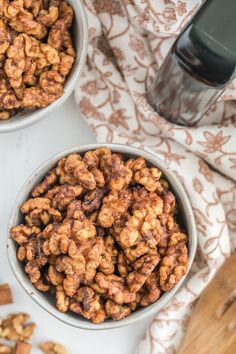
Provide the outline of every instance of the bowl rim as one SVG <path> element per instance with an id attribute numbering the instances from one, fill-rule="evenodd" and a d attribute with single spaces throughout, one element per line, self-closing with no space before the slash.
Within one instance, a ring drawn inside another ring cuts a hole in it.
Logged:
<path id="1" fill-rule="evenodd" d="M 48 159 L 35 170 L 26 181 L 20 191 L 13 205 L 12 211 L 9 220 L 7 232 L 7 240 L 6 244 L 8 259 L 11 269 L 18 282 L 26 293 L 42 308 L 54 317 L 64 323 L 76 328 L 87 330 L 102 330 L 120 328 L 150 317 L 157 314 L 170 300 L 176 293 L 182 285 L 192 265 L 196 253 L 197 243 L 197 235 L 195 219 L 189 199 L 185 190 L 179 180 L 166 164 L 152 153 L 146 150 L 142 150 L 138 148 L 128 146 L 121 144 L 91 144 L 75 146 L 60 152 Z M 185 218 L 185 226 L 189 229 L 188 233 L 191 240 L 191 246 L 189 249 L 189 263 L 187 272 L 172 290 L 162 295 L 160 299 L 153 304 L 133 312 L 127 317 L 120 321 L 116 321 L 108 320 L 100 324 L 94 324 L 80 317 L 76 317 L 69 313 L 62 313 L 49 303 L 44 293 L 39 292 L 33 285 L 25 273 L 21 270 L 20 263 L 17 259 L 15 249 L 16 245 L 10 236 L 10 230 L 15 224 L 15 220 L 19 217 L 22 200 L 26 200 L 28 196 L 27 189 L 32 190 L 37 176 L 45 175 L 60 159 L 74 152 L 83 153 L 90 150 L 105 146 L 109 148 L 114 152 L 126 153 L 131 155 L 142 156 L 150 163 L 162 170 L 164 175 L 171 184 L 172 188 L 177 196 L 181 205 L 184 210 Z"/>
<path id="2" fill-rule="evenodd" d="M 67 84 L 64 91 L 62 96 L 46 107 L 29 112 L 29 116 L 24 118 L 19 117 L 15 122 L 10 119 L 4 122 L 0 123 L 0 134 L 19 130 L 28 127 L 45 118 L 64 103 L 70 95 L 75 87 L 77 80 L 84 65 L 86 59 L 88 48 L 88 40 L 89 36 L 88 31 L 88 23 L 87 18 L 84 7 L 82 4 L 81 0 L 76 0 L 75 4 L 78 10 L 77 11 L 80 15 L 77 20 L 81 24 L 82 34 L 81 38 L 79 38 L 81 42 L 81 48 L 79 61 L 75 65 L 74 71 L 72 75 L 65 84 Z M 77 27 L 79 28 L 79 24 Z M 75 14 L 76 17 L 76 11 Z"/>

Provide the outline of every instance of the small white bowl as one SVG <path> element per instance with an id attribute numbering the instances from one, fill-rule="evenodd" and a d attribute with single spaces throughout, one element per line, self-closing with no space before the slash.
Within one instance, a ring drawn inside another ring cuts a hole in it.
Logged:
<path id="1" fill-rule="evenodd" d="M 71 71 L 67 79 L 64 87 L 64 91 L 63 95 L 47 107 L 31 111 L 27 111 L 26 113 L 19 113 L 7 120 L 3 121 L 0 120 L 0 133 L 3 133 L 17 130 L 22 129 L 35 123 L 46 117 L 53 111 L 64 103 L 64 102 L 69 96 L 73 90 L 75 86 L 84 63 L 86 58 L 87 53 L 88 41 L 88 28 L 86 16 L 81 0 L 67 0 L 68 3 L 73 7 L 74 11 L 74 19 L 72 27 L 72 35 L 73 43 L 76 53 L 76 58 Z"/>
<path id="2" fill-rule="evenodd" d="M 58 154 L 47 161 L 36 170 L 26 182 L 17 198 L 13 208 L 9 223 L 9 235 L 12 227 L 20 224 L 23 220 L 23 216 L 20 210 L 21 206 L 29 196 L 31 191 L 45 176 L 48 171 L 54 167 L 61 158 L 75 152 L 82 153 L 103 146 L 107 146 L 114 152 L 124 154 L 126 158 L 130 158 L 142 156 L 152 165 L 158 167 L 163 173 L 178 201 L 183 217 L 185 227 L 189 237 L 189 265 L 188 270 L 190 269 L 196 252 L 197 240 L 196 227 L 192 208 L 186 193 L 181 183 L 170 169 L 166 166 L 164 162 L 159 159 L 154 155 L 142 150 L 135 148 L 117 144 L 92 144 L 72 148 Z M 103 323 L 99 324 L 93 324 L 89 321 L 71 312 L 66 313 L 62 313 L 57 310 L 55 306 L 55 301 L 51 295 L 37 291 L 25 273 L 23 265 L 16 258 L 17 246 L 15 242 L 8 236 L 7 242 L 8 258 L 13 272 L 16 278 L 27 294 L 44 309 L 49 313 L 61 321 L 72 326 L 83 329 L 92 330 L 100 330 L 116 328 L 125 326 L 146 318 L 155 314 L 171 299 L 183 283 L 186 274 L 170 292 L 166 293 L 155 303 L 145 308 L 138 309 L 129 316 L 120 321 L 107 320 Z"/>

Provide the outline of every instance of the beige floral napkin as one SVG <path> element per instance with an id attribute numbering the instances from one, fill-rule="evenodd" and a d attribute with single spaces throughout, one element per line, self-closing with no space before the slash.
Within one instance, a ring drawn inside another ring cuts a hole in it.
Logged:
<path id="1" fill-rule="evenodd" d="M 169 123 L 152 110 L 146 99 L 147 90 L 166 54 L 180 30 L 196 11 L 200 4 L 199 0 L 83 0 L 88 19 L 90 39 L 87 64 L 79 81 L 75 93 L 76 101 L 84 117 L 100 142 L 113 142 L 133 145 L 151 151 L 166 162 L 181 180 L 187 191 L 194 211 L 197 223 L 199 244 L 196 259 L 185 284 L 170 303 L 161 311 L 150 325 L 138 348 L 138 354 L 173 354 L 178 347 L 186 327 L 194 303 L 218 267 L 229 253 L 235 250 L 236 242 L 236 191 L 235 187 L 236 175 L 236 126 L 235 113 L 236 85 L 232 84 L 218 103 L 206 116 L 197 128 L 186 128 Z"/>

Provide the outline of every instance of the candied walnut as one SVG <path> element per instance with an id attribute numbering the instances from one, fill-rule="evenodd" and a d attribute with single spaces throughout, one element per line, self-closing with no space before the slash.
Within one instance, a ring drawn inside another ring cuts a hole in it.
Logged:
<path id="1" fill-rule="evenodd" d="M 111 151 L 109 148 L 105 147 L 100 147 L 102 148 L 94 149 L 96 150 L 86 152 L 83 158 L 83 159 L 87 166 L 92 167 L 94 167 L 98 168 L 100 165 L 100 159 L 105 155 L 111 155 Z"/>
<path id="2" fill-rule="evenodd" d="M 24 246 L 20 246 L 18 249 L 17 254 L 17 259 L 22 262 L 26 259 L 26 248 Z"/>
<path id="3" fill-rule="evenodd" d="M 77 181 L 77 183 L 79 183 L 85 188 L 91 190 L 95 189 L 96 185 L 96 183 L 95 179 L 93 175 L 88 169 L 86 165 L 83 161 L 80 155 L 75 153 L 67 157 L 64 167 L 65 172 L 75 177 Z"/>
<path id="4" fill-rule="evenodd" d="M 20 313 L 18 314 L 14 314 L 8 315 L 8 317 L 0 323 L 0 329 L 1 337 L 7 340 L 22 341 L 29 340 L 33 334 L 34 330 L 36 326 L 34 323 L 27 323 L 29 319 L 29 315 L 28 315 L 24 313 Z"/>
<path id="5" fill-rule="evenodd" d="M 105 179 L 103 174 L 98 168 L 94 167 L 90 167 L 89 170 L 93 175 L 96 183 L 97 187 L 102 188 L 104 187 L 105 183 Z"/>
<path id="6" fill-rule="evenodd" d="M 146 290 L 140 301 L 141 306 L 148 306 L 151 304 L 152 304 L 158 300 L 161 295 L 161 292 L 158 281 L 158 271 L 156 270 L 154 270 L 147 279 L 145 283 L 145 290 Z"/>
<path id="7" fill-rule="evenodd" d="M 109 236 L 104 239 L 104 244 L 105 248 L 103 253 L 99 267 L 99 271 L 107 275 L 108 274 L 113 274 L 115 270 L 115 265 L 117 262 L 117 256 L 118 252 L 114 244 L 114 238 L 111 236 Z"/>
<path id="8" fill-rule="evenodd" d="M 73 274 L 75 275 L 67 275 L 63 283 L 63 285 L 66 295 L 70 296 L 68 297 L 73 297 L 76 293 L 80 285 L 81 280 L 82 276 L 78 274 Z"/>
<path id="9" fill-rule="evenodd" d="M 68 354 L 68 352 L 66 348 L 62 344 L 56 343 L 49 341 L 51 342 L 40 343 L 39 347 L 43 353 L 48 354 Z"/>
<path id="10" fill-rule="evenodd" d="M 22 224 L 12 228 L 10 233 L 13 240 L 17 242 L 20 245 L 27 243 L 30 238 L 36 236 L 41 231 L 38 227 L 32 226 L 34 227 L 29 227 Z"/>
<path id="11" fill-rule="evenodd" d="M 81 254 L 76 257 L 77 258 L 72 259 L 71 257 L 66 256 L 59 258 L 57 258 L 56 263 L 56 268 L 58 272 L 63 272 L 67 275 L 78 275 L 82 276 L 84 274 L 85 270 L 85 264 L 86 262 L 84 256 Z"/>
<path id="12" fill-rule="evenodd" d="M 36 226 L 41 227 L 41 225 L 47 225 L 50 223 L 54 222 L 58 222 L 62 220 L 62 216 L 60 212 L 57 210 L 53 208 L 49 208 L 48 210 L 36 209 L 32 210 L 29 214 L 25 216 L 25 219 L 28 226 Z"/>
<path id="13" fill-rule="evenodd" d="M 46 60 L 47 65 L 52 65 L 59 64 L 60 62 L 60 57 L 57 50 L 48 44 L 42 43 L 40 45 L 40 50 L 43 54 Z M 61 81 L 59 82 L 63 82 L 62 80 L 64 79 L 60 78 Z"/>
<path id="14" fill-rule="evenodd" d="M 30 280 L 33 284 L 38 282 L 39 281 L 41 277 L 41 273 L 38 265 L 32 261 L 32 263 L 30 260 L 25 267 L 25 271 L 30 279 Z"/>
<path id="15" fill-rule="evenodd" d="M 90 284 L 90 287 L 96 292 L 101 295 L 106 295 L 107 291 L 106 289 L 100 287 L 97 283 L 94 282 Z"/>
<path id="16" fill-rule="evenodd" d="M 82 243 L 78 243 L 80 242 L 74 240 L 70 240 L 68 251 L 68 255 L 72 258 L 75 259 L 79 257 L 80 259 L 80 255 L 85 253 L 87 254 L 91 249 L 95 242 L 96 241 L 92 238 L 91 238 L 86 241 Z"/>
<path id="17" fill-rule="evenodd" d="M 42 9 L 39 13 L 38 17 L 37 18 L 37 22 L 42 24 L 43 25 L 47 27 L 51 27 L 57 20 L 59 15 L 59 11 L 57 6 L 51 6 L 46 10 L 47 9 Z"/>
<path id="18" fill-rule="evenodd" d="M 85 260 L 86 258 L 85 273 L 83 278 L 83 282 L 86 284 L 90 283 L 94 278 L 96 274 L 96 271 L 99 265 L 101 264 L 102 260 L 102 256 L 104 253 L 104 243 L 102 238 L 97 237 L 92 247 L 86 251 L 84 252 Z"/>
<path id="19" fill-rule="evenodd" d="M 42 108 L 47 106 L 53 102 L 62 95 L 62 90 L 59 91 L 54 94 L 49 94 L 51 93 L 46 92 L 41 88 L 37 86 L 34 87 L 26 88 L 24 92 L 24 95 L 22 100 L 22 104 L 24 108 L 29 109 Z M 46 80 L 46 85 L 51 85 L 49 84 L 51 83 Z"/>
<path id="20" fill-rule="evenodd" d="M 99 286 L 103 289 L 107 290 L 107 294 L 108 298 L 109 298 L 118 304 L 129 303 L 135 300 L 135 293 L 131 292 L 127 289 L 125 287 L 125 282 L 124 278 L 119 277 L 113 274 L 111 275 L 104 275 L 103 273 L 99 272 L 98 272 L 95 279 Z"/>
<path id="21" fill-rule="evenodd" d="M 135 172 L 143 168 L 146 168 L 146 162 L 144 158 L 142 157 L 140 157 L 136 159 L 131 159 L 125 162 L 125 165 L 133 172 Z"/>
<path id="22" fill-rule="evenodd" d="M 21 107 L 21 103 L 17 98 L 14 92 L 7 79 L 7 77 L 3 70 L 0 70 L 0 110 L 3 110 L 4 112 L 3 119 L 4 117 L 6 118 L 5 114 L 5 110 L 16 110 L 20 108 Z"/>
<path id="23" fill-rule="evenodd" d="M 76 55 L 75 51 L 73 47 L 72 40 L 70 34 L 68 30 L 66 30 L 63 35 L 61 44 L 65 51 L 67 55 L 68 55 L 74 58 L 76 57 Z"/>
<path id="24" fill-rule="evenodd" d="M 51 71 L 46 71 L 41 74 L 40 77 L 39 81 L 39 85 L 43 90 L 46 94 L 57 96 L 58 95 L 62 95 L 63 91 L 63 87 L 64 79 L 59 73 L 53 70 L 49 70 Z"/>
<path id="25" fill-rule="evenodd" d="M 6 111 L 2 112 L 0 112 L 0 120 L 8 120 L 10 117 L 10 112 Z"/>
<path id="26" fill-rule="evenodd" d="M 169 185 L 167 181 L 161 178 L 160 180 L 160 184 L 159 185 L 155 191 L 158 195 L 165 195 L 169 188 Z"/>
<path id="27" fill-rule="evenodd" d="M 126 248 L 124 251 L 126 259 L 130 262 L 132 262 L 136 260 L 138 258 L 142 256 L 148 252 L 149 250 L 149 246 L 147 242 L 145 241 L 140 241 L 138 244 L 129 248 Z"/>
<path id="28" fill-rule="evenodd" d="M 180 232 L 172 234 L 168 243 L 166 254 L 163 258 L 161 262 L 159 270 L 160 284 L 160 289 L 163 291 L 167 291 L 171 290 L 186 273 L 188 265 L 188 252 L 186 244 L 187 242 L 187 238 L 186 234 Z"/>
<path id="29" fill-rule="evenodd" d="M 133 175 L 131 170 L 125 166 L 121 156 L 116 154 L 111 154 L 113 155 L 104 155 L 101 157 L 100 166 L 101 170 L 106 178 L 108 182 L 109 188 L 113 191 L 119 191 L 128 186 L 131 181 Z"/>
<path id="30" fill-rule="evenodd" d="M 36 63 L 31 61 L 27 59 L 26 62 L 25 70 L 22 76 L 22 82 L 20 87 L 16 87 L 15 90 L 16 95 L 17 93 L 17 97 L 23 98 L 23 90 L 25 89 L 25 85 L 32 86 L 36 85 L 38 82 L 37 78 L 34 76 L 36 69 Z"/>
<path id="31" fill-rule="evenodd" d="M 162 174 L 162 172 L 158 169 L 154 167 L 150 167 L 152 168 L 142 168 L 136 172 L 135 171 L 134 177 L 134 181 L 140 184 L 144 185 L 144 186 L 148 191 L 153 192 L 158 188 L 160 182 L 159 181 Z"/>
<path id="32" fill-rule="evenodd" d="M 104 306 L 102 303 L 101 306 L 99 310 L 94 313 L 91 319 L 94 324 L 99 324 L 105 321 L 106 317 L 107 317 L 106 314 L 104 307 Z"/>
<path id="33" fill-rule="evenodd" d="M 26 64 L 25 43 L 25 36 L 22 34 L 15 37 L 12 44 L 9 47 L 7 51 L 7 57 L 4 68 L 5 72 L 10 80 L 11 85 L 14 84 L 13 80 L 18 80 L 19 82 L 18 86 L 17 85 L 13 85 L 13 87 L 19 87 L 21 87 L 20 86 L 22 82 L 22 75 L 25 70 Z"/>
<path id="34" fill-rule="evenodd" d="M 97 188 L 92 191 L 86 194 L 82 203 L 82 207 L 84 211 L 90 213 L 101 208 L 102 202 L 104 197 L 106 193 L 106 188 L 102 189 Z"/>
<path id="35" fill-rule="evenodd" d="M 45 26 L 40 23 L 36 22 L 34 19 L 33 14 L 23 8 L 18 11 L 19 7 L 18 9 L 14 9 L 14 4 L 15 6 L 16 1 L 12 1 L 8 7 L 7 12 L 8 10 L 8 16 L 10 13 L 10 19 L 9 24 L 11 28 L 18 32 L 24 33 L 28 35 L 31 35 L 38 39 L 43 39 L 47 34 L 47 30 Z"/>
<path id="36" fill-rule="evenodd" d="M 96 229 L 92 222 L 88 219 L 85 216 L 83 219 L 79 220 L 74 220 L 72 228 L 72 235 L 76 240 L 80 242 L 84 242 L 91 238 L 93 238 L 96 234 Z"/>
<path id="37" fill-rule="evenodd" d="M 65 278 L 64 274 L 61 273 L 57 271 L 55 266 L 51 265 L 50 265 L 48 269 L 47 276 L 47 278 L 50 283 L 55 286 L 60 285 L 62 285 Z"/>
<path id="38" fill-rule="evenodd" d="M 119 219 L 122 215 L 126 213 L 131 203 L 132 194 L 128 189 L 124 189 L 119 192 L 115 191 L 116 192 L 111 192 L 108 196 L 104 198 L 102 207 L 98 216 L 98 221 L 100 225 L 106 228 L 111 227 L 115 221 Z"/>
<path id="39" fill-rule="evenodd" d="M 9 32 L 5 24 L 1 18 L 0 21 L 0 54 L 4 54 L 8 48 L 10 44 L 10 37 Z"/>
<path id="40" fill-rule="evenodd" d="M 84 219 L 85 216 L 83 211 L 82 209 L 82 205 L 80 200 L 74 200 L 68 205 L 67 212 L 67 217 L 71 219 L 75 219 L 80 220 Z"/>
<path id="41" fill-rule="evenodd" d="M 128 274 L 128 267 L 124 253 L 124 252 L 120 251 L 122 252 L 119 252 L 118 257 L 117 266 L 119 274 L 122 277 L 126 277 Z"/>
<path id="42" fill-rule="evenodd" d="M 64 158 L 59 161 L 57 166 L 56 169 L 56 173 L 59 178 L 60 184 L 63 184 L 68 183 L 72 185 L 75 184 L 79 183 L 78 182 L 75 176 L 67 171 L 65 169 L 65 164 L 67 160 L 67 158 Z"/>
<path id="43" fill-rule="evenodd" d="M 158 253 L 154 254 L 156 255 L 150 255 L 148 254 L 143 256 L 134 262 L 134 271 L 128 274 L 126 278 L 127 283 L 131 292 L 137 293 L 141 288 L 147 279 L 160 261 L 160 257 Z"/>
<path id="44" fill-rule="evenodd" d="M 58 64 L 57 68 L 56 72 L 57 71 L 64 77 L 66 77 L 70 72 L 74 62 L 74 57 L 70 55 L 64 53 L 60 53 L 59 56 L 60 63 Z"/>
<path id="45" fill-rule="evenodd" d="M 50 232 L 50 237 L 48 241 L 48 247 L 50 254 L 55 255 L 65 254 L 68 252 L 69 242 L 70 242 L 71 226 L 69 222 L 65 220 L 62 224 L 58 223 L 56 223 L 52 224 Z"/>
<path id="46" fill-rule="evenodd" d="M 16 110 L 21 107 L 21 103 L 11 89 L 10 90 L 1 92 L 1 87 L 0 89 L 0 108 L 6 109 L 9 110 Z M 3 117 L 6 118 L 6 113 L 4 113 Z M 1 83 L 0 85 L 1 86 Z"/>
<path id="47" fill-rule="evenodd" d="M 60 18 L 65 21 L 66 27 L 67 28 L 71 27 L 74 13 L 72 7 L 65 1 L 61 1 L 59 5 L 59 18 Z"/>
<path id="48" fill-rule="evenodd" d="M 140 305 L 143 295 L 144 297 L 145 291 L 143 286 L 139 291 L 139 292 L 136 293 L 136 297 L 134 301 L 128 304 L 128 307 L 132 310 L 130 311 L 135 311 Z"/>
<path id="49" fill-rule="evenodd" d="M 111 317 L 114 320 L 121 320 L 126 317 L 130 315 L 131 311 L 131 309 L 127 306 L 123 306 L 119 305 L 113 301 L 111 300 L 107 300 L 105 304 L 105 309 L 107 317 Z"/>
<path id="50" fill-rule="evenodd" d="M 66 313 L 69 308 L 69 298 L 66 294 L 62 285 L 58 285 L 57 287 L 56 285 L 56 305 L 59 311 L 64 313 L 65 311 Z"/>
<path id="51" fill-rule="evenodd" d="M 56 185 L 57 180 L 57 176 L 55 170 L 53 170 L 49 172 L 41 183 L 39 184 L 32 190 L 31 195 L 34 197 L 38 197 L 43 194 L 47 192 L 48 190 L 52 188 L 55 183 Z"/>
<path id="52" fill-rule="evenodd" d="M 161 222 L 152 215 L 148 214 L 150 215 L 147 215 L 141 227 L 141 229 L 140 231 L 143 239 L 146 240 L 146 241 L 150 247 L 153 247 L 157 245 L 161 239 L 161 237 L 163 233 L 163 227 L 161 226 Z"/>
<path id="53" fill-rule="evenodd" d="M 32 12 L 33 16 L 36 17 L 37 17 L 42 6 L 42 0 L 24 0 L 24 7 Z"/>
<path id="54" fill-rule="evenodd" d="M 134 212 L 132 216 L 128 218 L 124 228 L 116 235 L 116 238 L 123 248 L 128 248 L 133 246 L 139 241 L 143 238 L 150 242 L 153 247 L 153 241 L 155 245 L 159 241 L 162 230 L 160 222 L 155 218 L 162 213 L 163 207 L 163 202 L 161 198 L 154 193 L 149 195 L 149 198 L 143 200 Z"/>
<path id="55" fill-rule="evenodd" d="M 21 211 L 23 214 L 27 214 L 36 209 L 45 210 L 46 210 L 50 209 L 51 205 L 51 200 L 48 198 L 38 197 L 36 198 L 28 199 L 21 207 Z"/>
<path id="56" fill-rule="evenodd" d="M 167 192 L 164 197 L 163 213 L 166 214 L 173 214 L 175 212 L 176 202 L 175 197 L 172 192 Z"/>
<path id="57" fill-rule="evenodd" d="M 58 70 L 58 66 L 60 62 L 60 56 L 57 50 L 48 44 L 42 43 L 40 45 L 40 51 L 35 62 L 36 67 L 35 74 L 35 75 L 38 79 L 42 73 L 50 71 L 49 70 L 50 68 L 52 72 L 57 72 Z"/>
<path id="58" fill-rule="evenodd" d="M 73 185 L 73 186 L 66 184 L 65 184 L 61 186 L 57 186 L 47 192 L 46 197 L 52 200 L 52 206 L 56 209 L 61 210 L 59 211 L 64 211 L 70 203 L 82 193 L 83 189 L 80 185 Z"/>
<path id="59" fill-rule="evenodd" d="M 43 245 L 44 241 L 40 234 L 39 234 L 35 237 L 30 239 L 30 240 L 26 246 L 25 244 L 26 254 L 26 259 L 29 261 L 33 261 L 34 259 L 34 263 L 38 265 L 39 267 L 44 266 L 47 262 L 48 258 L 47 257 L 43 252 Z"/>
<path id="60" fill-rule="evenodd" d="M 48 292 L 50 289 L 50 285 L 45 283 L 44 283 L 42 279 L 39 279 L 39 281 L 35 283 L 34 284 L 35 288 L 40 291 L 43 292 Z"/>
<path id="61" fill-rule="evenodd" d="M 88 215 L 89 220 L 95 224 L 97 224 L 97 222 L 98 212 L 96 211 L 93 212 Z M 103 233 L 105 233 L 104 229 L 101 228 L 100 230 L 103 230 Z"/>
<path id="62" fill-rule="evenodd" d="M 50 30 L 48 36 L 48 44 L 58 50 L 61 49 L 63 36 L 65 32 L 67 27 L 65 21 L 62 19 L 58 19 L 53 25 Z"/>
<path id="63" fill-rule="evenodd" d="M 100 301 L 100 296 L 96 294 L 95 293 L 93 289 L 87 286 L 82 286 L 78 290 L 74 300 L 72 300 L 70 306 L 70 310 L 78 314 L 79 314 L 95 323 L 100 323 L 104 321 L 106 317 L 106 315 L 103 307 Z"/>

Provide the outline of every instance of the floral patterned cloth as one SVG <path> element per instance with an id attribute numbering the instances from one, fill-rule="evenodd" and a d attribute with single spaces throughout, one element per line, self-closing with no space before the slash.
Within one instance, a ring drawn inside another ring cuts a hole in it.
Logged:
<path id="1" fill-rule="evenodd" d="M 177 349 L 187 325 L 194 303 L 218 267 L 236 247 L 236 173 L 236 129 L 235 112 L 236 86 L 233 82 L 218 102 L 195 128 L 187 128 L 170 123 L 153 111 L 146 99 L 146 93 L 149 86 L 176 36 L 201 4 L 200 0 L 83 0 L 88 19 L 90 40 L 87 63 L 75 91 L 76 101 L 84 117 L 100 142 L 113 142 L 133 145 L 151 151 L 166 162 L 181 180 L 189 196 L 196 217 L 198 233 L 198 249 L 195 261 L 185 284 L 169 304 L 161 311 L 150 325 L 138 348 L 138 354 L 173 354 Z"/>

